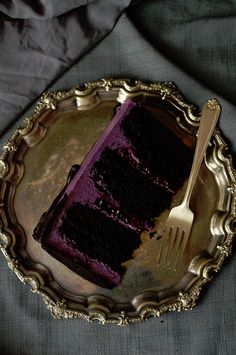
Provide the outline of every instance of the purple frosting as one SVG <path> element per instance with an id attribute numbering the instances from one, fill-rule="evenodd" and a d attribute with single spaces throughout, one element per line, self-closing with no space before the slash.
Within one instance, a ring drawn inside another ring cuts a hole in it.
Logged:
<path id="1" fill-rule="evenodd" d="M 48 246 L 52 248 L 62 254 L 70 257 L 70 259 L 77 263 L 77 262 L 87 268 L 92 272 L 102 275 L 106 278 L 110 280 L 112 284 L 118 286 L 122 277 L 119 274 L 115 272 L 107 265 L 98 260 L 89 258 L 89 257 L 81 252 L 77 249 L 75 249 L 73 245 L 67 240 L 62 238 L 57 229 L 56 229 L 51 232 L 50 237 L 48 240 Z"/>
<path id="2" fill-rule="evenodd" d="M 123 120 L 133 107 L 137 105 L 136 102 L 128 101 L 119 108 L 115 116 L 107 128 L 103 133 L 100 138 L 95 144 L 90 151 L 86 157 L 79 171 L 75 176 L 68 187 L 65 192 L 70 199 L 69 194 L 75 201 L 79 198 L 80 203 L 93 204 L 98 194 L 90 175 L 91 168 L 92 168 L 94 163 L 99 160 L 101 155 L 104 150 L 108 146 L 113 149 L 118 148 L 129 148 L 129 142 L 128 142 L 120 128 L 120 126 Z"/>

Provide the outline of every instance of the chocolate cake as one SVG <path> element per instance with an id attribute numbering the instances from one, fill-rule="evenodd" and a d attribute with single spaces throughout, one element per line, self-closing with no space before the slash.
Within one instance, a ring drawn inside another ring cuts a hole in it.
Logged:
<path id="1" fill-rule="evenodd" d="M 181 186 L 189 173 L 192 160 L 192 151 L 171 131 L 167 128 L 145 108 L 129 100 L 120 107 L 107 128 L 89 152 L 80 166 L 73 167 L 69 176 L 67 184 L 55 200 L 48 212 L 44 214 L 34 232 L 34 238 L 39 241 L 45 250 L 72 270 L 88 280 L 102 287 L 111 288 L 119 285 L 125 271 L 122 267 L 122 263 L 132 258 L 133 251 L 140 246 L 140 234 L 145 230 L 151 230 L 153 226 L 153 220 L 161 214 L 165 209 L 170 207 L 172 197 Z"/>

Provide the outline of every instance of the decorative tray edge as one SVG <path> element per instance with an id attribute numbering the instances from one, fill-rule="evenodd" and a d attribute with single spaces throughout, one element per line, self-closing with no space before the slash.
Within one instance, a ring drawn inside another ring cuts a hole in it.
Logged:
<path id="1" fill-rule="evenodd" d="M 101 305 L 96 307 L 90 306 L 86 309 L 74 309 L 64 298 L 60 298 L 47 287 L 37 270 L 25 270 L 22 266 L 14 250 L 15 241 L 15 237 L 12 232 L 8 230 L 7 219 L 4 212 L 4 202 L 2 198 L 3 193 L 1 193 L 0 208 L 0 239 L 2 242 L 0 248 L 7 261 L 8 266 L 24 284 L 29 284 L 33 293 L 40 294 L 47 307 L 55 318 L 82 318 L 88 321 L 98 321 L 102 324 L 128 325 L 146 320 L 150 317 L 159 317 L 164 313 L 168 311 L 173 311 L 190 310 L 195 306 L 203 286 L 212 280 L 213 274 L 220 270 L 225 259 L 230 255 L 235 234 L 236 212 L 236 173 L 232 165 L 232 160 L 231 156 L 226 154 L 228 148 L 217 128 L 214 133 L 214 137 L 219 147 L 219 157 L 229 172 L 232 183 L 230 187 L 228 188 L 231 194 L 231 213 L 225 219 L 224 226 L 227 233 L 227 238 L 218 248 L 219 252 L 214 262 L 211 261 L 205 265 L 201 271 L 201 276 L 191 287 L 187 292 L 179 292 L 176 299 L 164 305 L 160 305 L 156 302 L 144 303 L 135 313 L 122 311 L 119 313 L 111 315 L 109 311 Z M 173 83 L 168 82 L 149 84 L 139 81 L 132 82 L 125 79 L 103 79 L 98 81 L 86 83 L 84 87 L 77 86 L 72 89 L 67 91 L 47 92 L 43 94 L 32 115 L 25 118 L 24 125 L 18 128 L 10 139 L 4 144 L 2 153 L 0 156 L 0 168 L 1 190 L 5 189 L 3 180 L 7 175 L 11 173 L 11 165 L 8 158 L 17 150 L 17 144 L 19 137 L 23 136 L 27 140 L 33 130 L 42 130 L 41 138 L 44 136 L 43 128 L 38 124 L 37 119 L 42 113 L 49 112 L 56 109 L 60 101 L 64 100 L 74 95 L 79 97 L 87 95 L 100 88 L 108 91 L 118 86 L 130 94 L 140 91 L 156 93 L 164 100 L 169 100 L 176 105 L 187 111 L 187 121 L 191 119 L 191 125 L 198 126 L 198 116 L 195 115 L 196 109 L 194 105 L 186 104 L 182 96 Z"/>

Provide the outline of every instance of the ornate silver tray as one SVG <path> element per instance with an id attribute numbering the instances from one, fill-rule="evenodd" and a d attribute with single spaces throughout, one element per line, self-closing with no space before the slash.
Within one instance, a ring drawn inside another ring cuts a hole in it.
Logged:
<path id="1" fill-rule="evenodd" d="M 133 83 L 126 80 L 104 80 L 88 83 L 83 87 L 76 87 L 66 92 L 45 93 L 36 107 L 33 115 L 26 118 L 24 126 L 18 128 L 12 137 L 4 146 L 0 161 L 0 176 L 1 180 L 0 197 L 0 225 L 1 249 L 7 260 L 9 266 L 16 274 L 22 282 L 30 284 L 33 292 L 40 294 L 54 317 L 59 318 L 70 318 L 81 317 L 89 321 L 97 320 L 101 323 L 109 323 L 124 325 L 145 320 L 152 316 L 158 317 L 167 311 L 176 311 L 192 309 L 195 305 L 203 286 L 212 279 L 215 272 L 219 271 L 226 256 L 230 255 L 235 229 L 236 203 L 236 178 L 232 167 L 231 158 L 227 153 L 227 147 L 221 136 L 219 129 L 215 130 L 192 195 L 191 205 L 195 215 L 195 219 L 187 250 L 176 270 L 158 266 L 157 260 L 158 240 L 147 236 L 143 238 L 141 246 L 134 252 L 134 258 L 126 262 L 127 271 L 120 285 L 112 290 L 105 289 L 83 279 L 46 253 L 32 237 L 32 232 L 43 212 L 47 210 L 65 183 L 71 166 L 80 163 L 93 144 L 107 125 L 113 114 L 114 107 L 128 98 L 141 102 L 188 145 L 194 149 L 199 118 L 194 106 L 187 103 L 172 83 L 155 83 L 150 85 L 137 81 Z M 184 191 L 179 191 L 174 198 L 173 205 L 178 203 Z M 165 223 L 166 213 L 160 217 L 160 223 Z"/>

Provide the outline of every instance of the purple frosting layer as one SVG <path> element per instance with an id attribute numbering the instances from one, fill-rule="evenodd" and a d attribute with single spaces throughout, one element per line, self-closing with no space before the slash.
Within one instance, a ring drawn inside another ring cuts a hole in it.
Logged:
<path id="1" fill-rule="evenodd" d="M 93 204 L 98 194 L 93 181 L 90 175 L 91 169 L 96 161 L 99 160 L 102 153 L 106 147 L 110 147 L 111 149 L 120 148 L 129 148 L 129 142 L 128 142 L 120 128 L 121 123 L 131 110 L 131 109 L 137 105 L 136 102 L 128 101 L 120 107 L 117 112 L 110 124 L 101 136 L 99 140 L 95 144 L 85 159 L 79 171 L 75 176 L 71 183 L 68 187 L 65 192 L 69 198 L 75 200 L 79 199 L 80 203 Z"/>
<path id="2" fill-rule="evenodd" d="M 48 240 L 48 247 L 53 249 L 60 254 L 67 255 L 70 259 L 88 269 L 92 272 L 102 275 L 105 279 L 109 279 L 111 284 L 117 286 L 120 284 L 121 276 L 99 260 L 92 259 L 78 250 L 74 248 L 73 244 L 72 244 L 67 240 L 62 238 L 61 236 L 56 229 L 51 232 L 50 237 Z"/>

